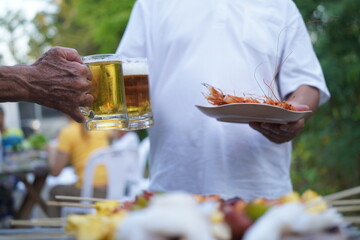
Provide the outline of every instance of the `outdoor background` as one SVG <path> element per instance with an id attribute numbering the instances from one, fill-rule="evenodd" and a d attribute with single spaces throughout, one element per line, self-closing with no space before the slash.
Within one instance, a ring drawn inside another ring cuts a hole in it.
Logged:
<path id="1" fill-rule="evenodd" d="M 295 0 L 306 22 L 318 56 L 321 62 L 328 86 L 332 95 L 331 100 L 320 108 L 316 115 L 306 123 L 306 127 L 301 136 L 294 141 L 292 175 L 295 190 L 302 192 L 306 189 L 312 189 L 320 193 L 325 194 L 359 185 L 360 159 L 360 58 L 360 0 L 344 0 L 340 1 L 330 0 L 323 1 L 311 0 Z M 101 53 L 113 53 L 117 46 L 126 26 L 134 0 L 32 0 L 0 0 L 0 64 L 4 65 L 23 64 L 30 64 L 50 47 L 58 45 L 75 48 L 82 55 Z"/>

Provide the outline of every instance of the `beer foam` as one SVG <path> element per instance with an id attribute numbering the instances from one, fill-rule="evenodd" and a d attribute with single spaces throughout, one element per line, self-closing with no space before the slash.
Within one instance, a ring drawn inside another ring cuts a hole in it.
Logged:
<path id="1" fill-rule="evenodd" d="M 146 61 L 140 61 L 142 60 L 136 61 L 126 61 L 126 60 L 122 62 L 123 74 L 124 76 L 131 75 L 146 75 L 148 74 L 147 63 Z"/>
<path id="2" fill-rule="evenodd" d="M 85 64 L 91 63 L 102 62 L 110 62 L 114 61 L 121 62 L 121 57 L 119 55 L 113 54 L 99 54 L 95 55 L 91 55 L 83 57 L 82 58 L 82 59 Z"/>

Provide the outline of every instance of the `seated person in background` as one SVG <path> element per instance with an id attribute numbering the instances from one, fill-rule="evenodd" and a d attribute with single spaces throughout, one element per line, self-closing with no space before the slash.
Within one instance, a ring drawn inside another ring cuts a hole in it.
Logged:
<path id="1" fill-rule="evenodd" d="M 15 184 L 11 181 L 15 179 L 11 176 L 4 175 L 0 175 L 0 228 L 8 228 L 10 225 L 10 220 L 14 214 L 14 200 L 12 190 L 14 185 Z"/>
<path id="2" fill-rule="evenodd" d="M 49 166 L 51 175 L 55 176 L 59 175 L 63 168 L 70 164 L 74 167 L 78 180 L 74 185 L 59 185 L 54 187 L 50 190 L 49 199 L 51 201 L 56 201 L 55 195 L 80 196 L 83 179 L 84 171 L 88 158 L 93 150 L 110 145 L 109 144 L 109 132 L 103 131 L 87 131 L 82 123 L 80 124 L 72 120 L 70 124 L 60 131 L 55 152 L 49 154 Z M 100 166 L 95 169 L 94 184 L 94 196 L 100 198 L 106 198 L 106 190 L 107 178 L 106 169 L 104 166 Z M 60 207 L 49 206 L 48 211 L 50 217 L 60 217 Z"/>
<path id="3" fill-rule="evenodd" d="M 0 175 L 0 228 L 7 227 L 9 226 L 10 220 L 14 213 L 14 203 L 13 192 L 16 188 L 17 178 L 12 175 Z M 10 151 L 19 150 L 24 138 L 22 130 L 18 128 L 6 128 L 5 123 L 5 113 L 2 107 L 0 107 L 0 154 L 1 154 L 0 158 L 2 162 L 4 159 L 4 151 Z"/>

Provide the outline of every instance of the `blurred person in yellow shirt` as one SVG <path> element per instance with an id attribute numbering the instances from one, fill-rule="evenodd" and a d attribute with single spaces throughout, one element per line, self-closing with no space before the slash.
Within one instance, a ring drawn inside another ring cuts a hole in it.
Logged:
<path id="1" fill-rule="evenodd" d="M 56 201 L 55 196 L 57 195 L 76 196 L 80 196 L 83 180 L 85 166 L 91 153 L 95 150 L 102 147 L 108 146 L 112 132 L 102 131 L 87 131 L 83 124 L 72 121 L 65 128 L 60 131 L 55 149 L 50 149 L 49 156 L 49 160 L 50 174 L 57 177 L 61 172 L 63 168 L 70 164 L 74 167 L 75 172 L 78 178 L 76 183 L 71 185 L 57 185 L 50 190 L 49 197 L 49 201 Z M 104 198 L 106 194 L 107 175 L 105 166 L 98 166 L 95 171 L 93 186 L 94 186 L 94 197 Z M 50 217 L 60 217 L 61 207 L 49 206 L 48 211 Z"/>

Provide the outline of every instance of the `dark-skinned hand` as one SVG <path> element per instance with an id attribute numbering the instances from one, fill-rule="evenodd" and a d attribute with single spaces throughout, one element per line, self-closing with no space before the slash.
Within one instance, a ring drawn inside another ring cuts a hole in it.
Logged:
<path id="1" fill-rule="evenodd" d="M 75 49 L 60 47 L 53 47 L 48 51 L 39 59 L 35 63 L 30 66 L 33 71 L 29 71 L 29 81 L 27 82 L 29 91 L 28 100 L 61 111 L 68 115 L 78 122 L 82 122 L 85 120 L 83 114 L 80 112 L 79 107 L 91 104 L 93 100 L 93 96 L 89 94 L 91 86 L 91 72 L 83 63 L 79 54 Z"/>
<path id="2" fill-rule="evenodd" d="M 286 124 L 279 124 L 267 123 L 253 122 L 249 123 L 250 127 L 251 127 L 259 132 L 272 142 L 279 144 L 284 143 L 290 141 L 300 134 L 301 130 L 304 128 L 305 120 L 306 119 L 300 119 L 300 120 Z M 310 109 L 307 105 L 297 105 L 293 104 L 293 106 L 295 106 L 298 111 L 305 111 Z"/>

